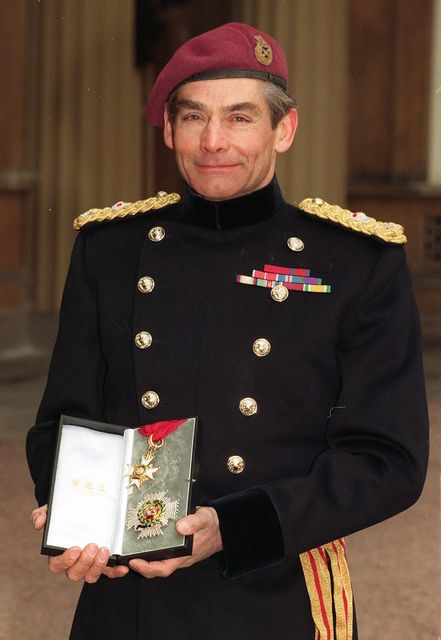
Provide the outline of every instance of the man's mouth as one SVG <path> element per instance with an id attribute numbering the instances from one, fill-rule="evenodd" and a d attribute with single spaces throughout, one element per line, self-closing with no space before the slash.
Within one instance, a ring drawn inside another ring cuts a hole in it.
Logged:
<path id="1" fill-rule="evenodd" d="M 210 163 L 202 162 L 197 162 L 196 165 L 198 169 L 210 171 L 208 170 L 217 170 L 230 169 L 239 166 L 239 163 L 235 162 Z"/>

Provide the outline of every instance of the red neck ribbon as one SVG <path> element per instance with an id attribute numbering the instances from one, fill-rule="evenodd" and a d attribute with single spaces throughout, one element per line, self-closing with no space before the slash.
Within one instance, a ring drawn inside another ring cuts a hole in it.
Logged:
<path id="1" fill-rule="evenodd" d="M 145 425 L 137 430 L 140 434 L 147 437 L 152 436 L 154 441 L 164 440 L 169 434 L 184 423 L 188 419 L 181 419 L 177 420 L 163 421 Z"/>

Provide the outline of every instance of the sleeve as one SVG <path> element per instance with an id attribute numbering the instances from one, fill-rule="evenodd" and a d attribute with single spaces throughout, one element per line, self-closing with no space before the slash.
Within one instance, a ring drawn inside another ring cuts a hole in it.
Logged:
<path id="1" fill-rule="evenodd" d="M 87 261 L 87 233 L 81 232 L 77 237 L 72 256 L 61 305 L 58 334 L 49 370 L 47 384 L 36 419 L 36 425 L 31 428 L 27 436 L 26 451 L 31 474 L 35 484 L 35 494 L 39 505 L 46 503 L 48 497 L 60 414 L 102 420 L 103 390 L 105 366 L 100 347 L 96 293 L 90 278 Z"/>
<path id="2" fill-rule="evenodd" d="M 210 503 L 218 512 L 224 549 L 215 559 L 226 577 L 237 577 L 280 561 L 287 555 L 298 554 L 382 521 L 411 506 L 418 498 L 423 488 L 428 458 L 428 421 L 422 364 L 419 320 L 403 249 L 387 247 L 383 249 L 368 281 L 341 321 L 339 338 L 336 350 L 341 383 L 339 396 L 329 417 L 327 429 L 327 447 L 314 459 L 307 476 L 287 478 L 214 500 Z"/>

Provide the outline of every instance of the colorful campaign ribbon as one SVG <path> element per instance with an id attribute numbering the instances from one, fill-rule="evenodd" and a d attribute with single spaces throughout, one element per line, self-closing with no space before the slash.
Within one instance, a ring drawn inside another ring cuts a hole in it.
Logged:
<path id="1" fill-rule="evenodd" d="M 322 284 L 322 279 L 317 277 L 311 277 L 309 269 L 294 268 L 271 265 L 264 265 L 264 271 L 253 269 L 251 276 L 240 274 L 236 275 L 236 282 L 249 285 L 272 289 L 278 287 L 285 287 L 285 289 L 305 292 L 318 293 L 331 293 L 331 285 Z"/>
<path id="2" fill-rule="evenodd" d="M 264 279 L 272 281 L 283 282 L 287 282 L 307 284 L 321 284 L 323 279 L 319 278 L 306 276 L 293 275 L 289 275 L 276 273 L 269 273 L 264 271 L 256 270 L 252 270 L 252 277 L 260 279 Z"/>
<path id="3" fill-rule="evenodd" d="M 308 276 L 311 274 L 309 269 L 285 267 L 265 264 L 263 268 L 265 272 L 297 276 Z"/>

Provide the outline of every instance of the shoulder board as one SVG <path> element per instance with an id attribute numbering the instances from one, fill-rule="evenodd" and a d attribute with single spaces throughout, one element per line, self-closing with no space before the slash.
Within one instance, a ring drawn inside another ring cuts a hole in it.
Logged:
<path id="1" fill-rule="evenodd" d="M 177 203 L 181 198 L 179 194 L 175 193 L 168 194 L 163 191 L 159 191 L 155 196 L 144 200 L 140 200 L 133 203 L 125 202 L 118 202 L 112 206 L 101 209 L 95 208 L 87 211 L 76 217 L 73 223 L 73 228 L 77 230 L 92 222 L 98 222 L 109 221 L 120 218 L 131 217 L 141 213 L 162 208 L 169 205 Z"/>
<path id="2" fill-rule="evenodd" d="M 399 224 L 391 222 L 381 222 L 361 212 L 352 212 L 335 205 L 331 205 L 327 203 L 320 198 L 306 198 L 297 206 L 302 210 L 307 213 L 343 226 L 354 231 L 379 238 L 385 242 L 389 243 L 402 244 L 408 241 L 404 233 L 404 228 Z"/>

